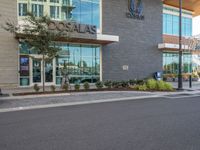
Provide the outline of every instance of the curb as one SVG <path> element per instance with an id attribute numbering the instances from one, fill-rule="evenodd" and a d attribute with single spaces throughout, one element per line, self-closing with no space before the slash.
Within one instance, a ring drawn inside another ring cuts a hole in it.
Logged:
<path id="1" fill-rule="evenodd" d="M 106 103 L 112 102 L 125 101 L 136 100 L 143 99 L 154 98 L 161 97 L 163 96 L 155 95 L 150 95 L 148 96 L 144 96 L 132 97 L 120 98 L 108 99 L 94 100 L 90 101 L 76 102 L 63 103 L 55 104 L 40 105 L 34 106 L 19 107 L 11 108 L 6 108 L 0 109 L 0 113 L 11 112 L 13 112 L 25 110 L 33 110 L 37 109 L 52 108 L 68 106 L 83 105 L 91 104 Z"/>

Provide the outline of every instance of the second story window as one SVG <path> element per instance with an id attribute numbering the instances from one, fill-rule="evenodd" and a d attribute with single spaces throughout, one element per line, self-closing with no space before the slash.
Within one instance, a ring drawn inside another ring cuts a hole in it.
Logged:
<path id="1" fill-rule="evenodd" d="M 60 11 L 59 6 L 50 6 L 50 17 L 54 19 L 59 19 L 59 17 Z"/>
<path id="2" fill-rule="evenodd" d="M 43 16 L 43 13 L 44 9 L 43 5 L 36 4 L 32 4 L 32 12 L 35 16 L 39 17 Z"/>
<path id="3" fill-rule="evenodd" d="M 173 35 L 178 36 L 179 34 L 179 17 L 175 15 L 169 14 L 165 14 L 164 12 L 163 17 L 163 34 Z M 182 20 L 182 35 L 185 36 L 191 36 L 192 34 L 192 18 L 187 17 L 183 17 Z"/>
<path id="4" fill-rule="evenodd" d="M 51 3 L 59 3 L 59 0 L 50 0 Z"/>
<path id="5" fill-rule="evenodd" d="M 26 16 L 27 12 L 27 4 L 23 3 L 19 3 L 18 5 L 18 9 L 19 13 L 18 11 L 19 15 L 20 16 Z"/>

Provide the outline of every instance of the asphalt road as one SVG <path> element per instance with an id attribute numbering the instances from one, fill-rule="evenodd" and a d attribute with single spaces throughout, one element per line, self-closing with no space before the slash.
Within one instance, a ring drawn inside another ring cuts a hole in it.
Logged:
<path id="1" fill-rule="evenodd" d="M 0 113 L 0 150 L 200 150 L 200 97 L 193 98 L 187 98 L 173 99 L 161 98 L 107 103 L 96 104 L 77 106 L 63 107 L 15 112 L 4 113 Z"/>

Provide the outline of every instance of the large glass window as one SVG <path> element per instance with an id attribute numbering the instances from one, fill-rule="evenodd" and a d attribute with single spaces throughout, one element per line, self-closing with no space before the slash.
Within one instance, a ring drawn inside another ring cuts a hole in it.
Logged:
<path id="1" fill-rule="evenodd" d="M 35 16 L 39 17 L 43 16 L 44 6 L 39 4 L 32 4 L 32 12 Z"/>
<path id="2" fill-rule="evenodd" d="M 175 15 L 167 14 L 163 14 L 163 33 L 165 34 L 174 35 L 178 36 L 179 34 L 179 17 Z M 182 35 L 185 36 L 191 36 L 192 34 L 192 18 L 189 18 L 183 17 L 182 22 Z"/>
<path id="3" fill-rule="evenodd" d="M 80 23 L 85 24 L 96 25 L 99 29 L 100 23 L 100 1 L 98 0 L 89 0 L 85 1 L 77 0 L 73 0 L 73 5 L 74 7 L 72 11 L 72 19 L 73 19 Z"/>
<path id="4" fill-rule="evenodd" d="M 59 45 L 62 49 L 59 56 L 56 61 L 57 66 L 56 69 L 56 78 L 57 84 L 61 84 L 62 76 L 62 70 L 64 66 L 64 63 L 67 67 L 67 74 L 69 75 L 70 83 L 83 83 L 87 81 L 87 82 L 92 83 L 96 82 L 100 80 L 100 48 L 99 46 L 87 45 L 65 44 L 61 44 Z"/>
<path id="5" fill-rule="evenodd" d="M 179 56 L 178 53 L 172 53 L 167 52 L 163 53 L 163 70 L 165 74 L 178 74 Z M 192 55 L 188 53 L 184 53 L 186 54 L 183 54 L 183 73 L 191 73 L 192 69 Z"/>
<path id="6" fill-rule="evenodd" d="M 59 19 L 60 14 L 59 16 L 60 12 L 59 8 L 60 10 L 59 6 L 50 6 L 50 17 L 54 19 Z"/>
<path id="7" fill-rule="evenodd" d="M 19 7 L 20 11 L 19 12 L 19 16 L 21 16 L 26 15 L 26 11 L 31 11 L 34 15 L 39 17 L 44 15 L 45 11 L 45 15 L 49 15 L 51 18 L 59 20 L 75 21 L 76 22 L 82 24 L 96 25 L 98 29 L 100 26 L 100 0 L 26 0 L 26 2 L 19 3 Z M 30 9 L 26 6 L 30 4 Z M 23 0 L 18 0 L 21 1 Z"/>
<path id="8" fill-rule="evenodd" d="M 18 5 L 18 9 L 19 13 L 18 11 L 19 15 L 20 16 L 26 16 L 27 12 L 27 4 L 25 3 L 19 3 Z"/>

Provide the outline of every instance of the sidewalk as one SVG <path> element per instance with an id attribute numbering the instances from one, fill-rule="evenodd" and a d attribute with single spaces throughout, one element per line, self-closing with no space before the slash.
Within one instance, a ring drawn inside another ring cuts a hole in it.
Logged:
<path id="1" fill-rule="evenodd" d="M 148 92 L 128 91 L 110 91 L 106 92 L 87 92 L 75 93 L 67 94 L 69 93 L 59 94 L 50 95 L 24 96 L 2 97 L 0 99 L 0 112 L 6 112 L 24 110 L 55 107 L 66 106 L 79 105 L 97 103 L 107 102 L 122 101 L 127 100 L 144 99 L 148 98 L 165 97 L 165 95 L 168 95 L 184 94 L 190 93 L 190 94 L 194 93 L 199 93 L 199 91 L 195 91 L 173 92 Z"/>
<path id="2" fill-rule="evenodd" d="M 45 108 L 63 106 L 67 106 L 85 104 L 97 103 L 108 102 L 119 101 L 137 99 L 141 99 L 153 97 L 157 97 L 160 96 L 156 93 L 146 92 L 125 91 L 120 92 L 120 91 L 111 91 L 107 92 L 92 92 L 86 93 L 88 92 L 81 93 L 63 94 L 62 95 L 58 94 L 54 95 L 36 96 L 27 96 L 0 98 L 0 112 L 16 111 L 21 110 L 36 109 L 41 108 Z"/>
<path id="3" fill-rule="evenodd" d="M 186 90 L 191 90 L 195 91 L 196 90 L 200 90 L 200 82 L 192 82 L 192 88 L 189 87 L 189 81 L 187 82 L 183 82 L 183 89 Z M 178 86 L 178 82 L 168 82 L 172 84 L 174 88 L 177 88 Z"/>

